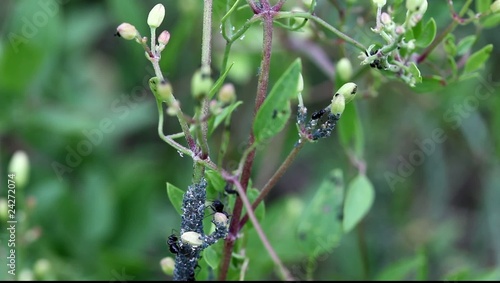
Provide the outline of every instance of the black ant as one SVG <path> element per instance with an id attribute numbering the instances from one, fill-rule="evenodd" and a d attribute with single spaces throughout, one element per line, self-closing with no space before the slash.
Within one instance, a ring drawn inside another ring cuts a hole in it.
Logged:
<path id="1" fill-rule="evenodd" d="M 322 117 L 323 115 L 323 113 L 324 115 L 326 111 L 325 109 L 321 109 L 321 110 L 314 112 L 311 117 L 312 120 L 316 120 Z"/>
<path id="2" fill-rule="evenodd" d="M 178 237 L 174 234 L 176 233 L 172 233 L 168 238 L 167 243 L 169 245 L 169 249 L 171 253 L 176 254 L 177 254 L 180 252 L 180 248 L 178 244 Z"/>
<path id="3" fill-rule="evenodd" d="M 228 219 L 230 215 L 226 212 L 224 210 L 224 204 L 219 200 L 214 200 L 210 206 L 209 207 L 214 211 L 214 215 L 216 213 L 222 213 L 228 217 Z"/>

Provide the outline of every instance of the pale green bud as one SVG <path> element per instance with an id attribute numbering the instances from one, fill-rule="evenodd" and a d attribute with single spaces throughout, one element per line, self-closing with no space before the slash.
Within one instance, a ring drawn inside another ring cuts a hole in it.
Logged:
<path id="1" fill-rule="evenodd" d="M 181 235 L 181 239 L 183 242 L 188 244 L 194 247 L 196 247 L 200 246 L 203 242 L 200 238 L 202 236 L 198 233 L 193 231 L 190 231 L 186 232 Z"/>
<path id="2" fill-rule="evenodd" d="M 24 151 L 18 150 L 13 155 L 10 161 L 8 169 L 8 174 L 15 174 L 15 177 L 13 179 L 16 183 L 16 188 L 21 189 L 27 184 L 29 176 L 30 168 L 29 160 L 27 155 Z"/>
<path id="3" fill-rule="evenodd" d="M 209 93 L 211 88 L 213 84 L 213 81 L 209 74 L 206 74 L 202 73 L 201 69 L 198 69 L 194 74 L 191 81 L 191 86 L 192 94 L 194 98 L 198 99 L 205 96 Z"/>
<path id="4" fill-rule="evenodd" d="M 168 103 L 171 103 L 173 99 L 172 91 L 172 87 L 171 84 L 165 81 L 162 81 L 157 84 L 157 88 L 156 95 L 157 93 L 157 98 Z"/>
<path id="5" fill-rule="evenodd" d="M 46 259 L 43 258 L 36 261 L 33 268 L 34 273 L 37 278 L 42 280 L 50 277 L 52 272 L 51 271 L 51 266 L 50 262 Z"/>
<path id="6" fill-rule="evenodd" d="M 372 2 L 376 5 L 378 6 L 376 7 L 384 7 L 382 6 L 386 5 L 386 0 L 372 0 Z"/>
<path id="7" fill-rule="evenodd" d="M 350 102 L 355 96 L 357 90 L 357 86 L 355 83 L 349 82 L 347 83 L 346 83 L 338 90 L 334 96 L 337 94 L 340 94 L 344 96 L 346 104 Z"/>
<path id="8" fill-rule="evenodd" d="M 304 84 L 302 75 L 300 72 L 299 75 L 297 88 L 297 92 L 300 93 L 302 92 L 304 88 Z"/>
<path id="9" fill-rule="evenodd" d="M 407 0 L 406 2 L 406 6 L 407 10 L 413 13 L 417 13 L 424 14 L 427 8 L 427 0 Z"/>
<path id="10" fill-rule="evenodd" d="M 332 99 L 331 106 L 331 113 L 335 115 L 341 115 L 343 112 L 345 108 L 345 102 L 346 104 L 345 98 L 344 96 L 338 93 L 335 93 Z"/>
<path id="11" fill-rule="evenodd" d="M 174 271 L 175 263 L 174 259 L 171 257 L 166 257 L 162 259 L 161 258 L 160 264 L 162 271 L 167 275 L 172 276 Z"/>
<path id="12" fill-rule="evenodd" d="M 127 40 L 131 40 L 139 36 L 139 34 L 136 28 L 132 25 L 128 23 L 122 23 L 117 27 L 117 31 L 116 35 L 117 35 Z"/>
<path id="13" fill-rule="evenodd" d="M 213 222 L 214 220 L 215 224 L 223 226 L 227 226 L 228 224 L 228 219 L 226 215 L 224 213 L 216 212 L 213 217 Z"/>
<path id="14" fill-rule="evenodd" d="M 223 85 L 219 91 L 217 96 L 219 101 L 225 104 L 229 104 L 235 101 L 236 99 L 235 89 L 233 84 L 231 83 L 227 83 Z"/>
<path id="15" fill-rule="evenodd" d="M 353 71 L 351 63 L 349 59 L 344 57 L 337 62 L 337 67 L 336 65 L 338 75 L 342 81 L 347 81 L 351 78 Z"/>
<path id="16" fill-rule="evenodd" d="M 163 5 L 162 4 L 158 4 L 153 7 L 149 13 L 147 21 L 148 25 L 153 29 L 159 27 L 161 24 L 164 18 L 165 14 L 165 9 Z"/>
<path id="17" fill-rule="evenodd" d="M 490 6 L 491 11 L 494 13 L 500 12 L 500 0 L 497 0 L 493 2 Z"/>

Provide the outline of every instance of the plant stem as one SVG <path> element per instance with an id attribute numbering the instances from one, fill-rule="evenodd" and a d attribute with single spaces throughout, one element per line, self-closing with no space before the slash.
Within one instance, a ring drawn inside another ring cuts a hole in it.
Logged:
<path id="1" fill-rule="evenodd" d="M 283 264 L 272 247 L 264 233 L 254 213 L 250 203 L 247 197 L 244 189 L 239 181 L 234 177 L 227 175 L 223 176 L 226 180 L 231 182 L 235 185 L 239 195 L 239 199 L 241 199 L 246 209 L 256 231 L 272 259 L 279 269 L 283 277 L 287 281 L 293 281 L 295 280 L 290 273 Z"/>
<path id="2" fill-rule="evenodd" d="M 274 17 L 275 19 L 290 18 L 298 17 L 303 18 L 310 19 L 314 21 L 325 28 L 333 33 L 345 41 L 353 45 L 361 51 L 365 51 L 366 47 L 354 39 L 343 33 L 320 18 L 307 12 L 278 12 Z"/>
<path id="3" fill-rule="evenodd" d="M 417 64 L 423 62 L 434 49 L 441 43 L 443 39 L 457 27 L 459 23 L 457 21 L 453 20 L 437 37 L 422 53 L 416 60 Z M 471 3 L 471 0 L 468 0 L 464 5 L 459 13 L 459 17 L 462 17 L 466 12 Z M 452 1 L 450 0 L 449 3 L 452 8 Z"/>
<path id="4" fill-rule="evenodd" d="M 267 195 L 280 179 L 293 162 L 299 152 L 305 144 L 304 140 L 299 140 L 300 142 L 289 154 L 285 160 L 274 174 L 268 181 L 264 186 L 257 198 L 252 205 L 252 209 L 255 210 L 260 203 Z M 248 220 L 248 214 L 246 214 L 240 222 L 239 227 L 243 227 Z"/>
<path id="5" fill-rule="evenodd" d="M 263 48 L 261 66 L 261 71 L 259 77 L 254 112 L 254 119 L 257 112 L 260 108 L 266 96 L 269 78 L 272 43 L 273 25 L 273 20 L 272 15 L 268 13 L 261 14 L 263 21 Z M 239 222 L 242 210 L 242 203 L 241 198 L 237 198 L 235 204 L 232 214 L 228 237 L 226 237 L 224 248 L 223 257 L 219 277 L 221 281 L 225 279 L 228 270 L 232 252 L 237 234 L 240 228 L 239 226 Z M 244 164 L 240 181 L 244 194 L 246 191 L 251 174 L 251 170 L 255 155 L 255 148 L 248 155 Z M 253 147 L 254 139 L 253 131 L 251 129 L 247 148 Z"/>

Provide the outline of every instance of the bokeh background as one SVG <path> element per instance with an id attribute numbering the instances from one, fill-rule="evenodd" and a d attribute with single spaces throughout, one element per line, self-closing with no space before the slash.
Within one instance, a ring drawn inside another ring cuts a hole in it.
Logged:
<path id="1" fill-rule="evenodd" d="M 178 229 L 181 220 L 166 195 L 166 181 L 184 189 L 189 185 L 192 172 L 191 158 L 181 156 L 157 137 L 157 106 L 146 82 L 153 74 L 139 44 L 113 36 L 119 23 L 130 22 L 147 37 L 146 15 L 158 1 L 3 0 L 0 4 L 0 164 L 1 198 L 6 197 L 8 163 L 16 150 L 26 151 L 30 164 L 29 183 L 16 191 L 16 208 L 20 220 L 17 227 L 17 273 L 32 279 L 102 280 L 117 281 L 172 279 L 161 272 L 159 261 L 170 254 L 165 241 L 172 229 Z M 351 280 L 392 278 L 450 280 L 473 279 L 500 279 L 500 96 L 500 47 L 499 28 L 480 29 L 471 24 L 455 29 L 456 40 L 471 34 L 479 35 L 472 52 L 492 42 L 494 48 L 490 58 L 475 78 L 431 91 L 416 91 L 401 82 L 359 65 L 358 52 L 324 31 L 313 40 L 305 33 L 291 33 L 277 27 L 273 50 L 271 80 L 272 84 L 295 58 L 302 57 L 306 105 L 312 112 L 328 105 L 335 86 L 329 76 L 335 63 L 344 56 L 351 60 L 359 89 L 356 101 L 363 129 L 367 175 L 376 190 L 375 204 L 357 229 L 344 235 L 338 247 L 326 253 L 313 266 L 288 239 L 297 235 L 281 228 L 304 210 L 319 184 L 332 169 L 341 168 L 347 183 L 357 171 L 338 142 L 337 134 L 305 147 L 268 199 L 263 225 L 278 253 L 298 278 L 306 279 L 307 266 L 313 267 L 312 277 L 320 280 L 343 279 Z M 192 114 L 193 104 L 190 93 L 191 76 L 200 63 L 202 5 L 200 0 L 161 0 L 166 8 L 166 16 L 161 28 L 169 30 L 171 39 L 162 56 L 161 66 L 185 112 Z M 230 59 L 235 64 L 228 77 L 243 104 L 233 115 L 230 147 L 225 165 L 237 162 L 249 133 L 260 58 L 261 27 L 255 25 L 234 46 Z M 316 14 L 368 46 L 378 40 L 368 29 L 374 24 L 373 9 L 369 1 L 320 1 Z M 296 142 L 296 129 L 292 120 L 284 132 L 258 151 L 253 176 L 254 187 L 261 188 Z M 275 279 L 272 262 L 257 237 L 248 241 L 247 255 L 250 259 L 247 279 Z M 219 75 L 224 42 L 219 32 L 221 0 L 215 0 L 213 56 L 214 73 Z M 423 75 L 451 73 L 440 45 L 422 68 Z M 434 16 L 440 33 L 451 20 L 446 1 L 430 1 L 426 19 Z M 401 168 L 438 129 L 446 139 L 436 143 L 418 164 Z M 7 246 L 6 219 L 2 217 L 0 279 L 9 280 L 6 265 Z M 232 19 L 237 27 L 251 16 L 248 7 L 238 11 Z M 170 117 L 166 119 L 165 133 L 180 132 L 177 121 Z M 209 142 L 215 157 L 221 133 L 219 128 Z M 400 176 L 396 183 L 387 182 L 388 172 Z M 320 66 L 311 54 L 325 54 Z M 348 12 L 339 15 L 337 7 L 344 8 L 352 4 Z M 289 0 L 286 7 L 300 6 L 301 2 Z M 466 1 L 454 1 L 457 10 Z M 86 154 L 73 156 L 79 150 Z"/>

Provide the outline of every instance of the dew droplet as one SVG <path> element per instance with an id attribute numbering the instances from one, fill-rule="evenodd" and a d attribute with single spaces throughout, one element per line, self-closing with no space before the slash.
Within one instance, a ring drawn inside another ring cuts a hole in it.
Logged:
<path id="1" fill-rule="evenodd" d="M 242 35 L 240 38 L 240 40 L 243 40 L 245 37 L 245 35 Z"/>
<path id="2" fill-rule="evenodd" d="M 181 158 L 182 156 L 183 158 L 183 153 L 182 152 L 178 150 L 179 151 L 177 151 Z"/>

